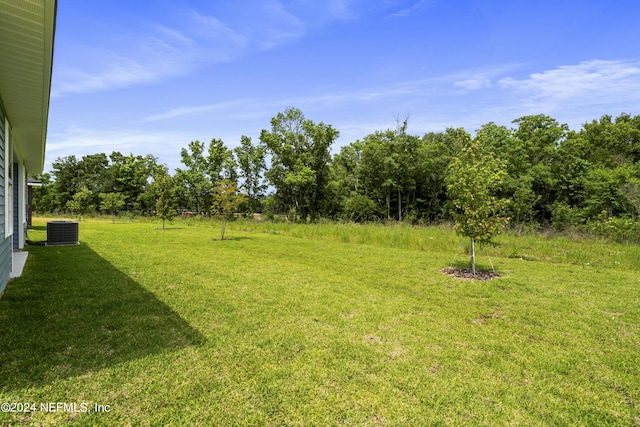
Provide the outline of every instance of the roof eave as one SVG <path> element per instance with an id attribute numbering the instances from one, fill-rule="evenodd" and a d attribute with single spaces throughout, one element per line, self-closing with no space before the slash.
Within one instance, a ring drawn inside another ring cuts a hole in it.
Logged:
<path id="1" fill-rule="evenodd" d="M 48 118 L 50 100 L 57 5 L 57 0 L 43 0 L 42 40 L 37 40 L 41 47 L 37 57 L 29 57 L 29 67 L 40 68 L 41 72 L 34 79 L 25 80 L 25 76 L 4 75 L 2 79 L 5 86 L 0 88 L 0 95 L 2 95 L 6 112 L 12 127 L 13 139 L 15 143 L 15 148 L 22 160 L 28 173 L 41 173 L 44 167 Z M 17 104 L 23 101 L 18 97 L 9 93 L 5 99 L 1 89 L 6 89 L 20 78 L 21 87 L 28 87 L 39 92 L 40 101 L 37 107 L 28 108 Z M 16 2 L 11 2 L 14 6 Z M 35 59 L 37 63 L 33 63 Z"/>

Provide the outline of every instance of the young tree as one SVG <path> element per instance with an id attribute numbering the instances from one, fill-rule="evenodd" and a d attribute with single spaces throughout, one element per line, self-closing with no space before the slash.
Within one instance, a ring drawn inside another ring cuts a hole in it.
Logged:
<path id="1" fill-rule="evenodd" d="M 242 194 L 238 194 L 237 190 L 236 183 L 227 179 L 223 179 L 217 183 L 212 194 L 213 199 L 213 203 L 211 207 L 212 212 L 216 214 L 220 217 L 222 223 L 221 228 L 221 236 L 220 240 L 224 240 L 224 236 L 226 223 L 246 200 L 246 196 Z"/>
<path id="2" fill-rule="evenodd" d="M 83 215 L 92 210 L 96 207 L 90 203 L 93 193 L 86 187 L 82 187 L 78 192 L 74 194 L 71 200 L 67 201 L 66 206 L 67 209 L 76 214 L 78 214 L 78 219 L 81 220 Z"/>
<path id="3" fill-rule="evenodd" d="M 453 204 L 453 210 L 452 215 L 454 219 L 456 232 L 465 237 L 469 237 L 471 241 L 471 269 L 474 276 L 476 272 L 475 263 L 475 243 L 486 243 L 491 241 L 493 237 L 499 233 L 509 220 L 503 213 L 509 203 L 508 199 L 499 198 L 495 195 L 501 187 L 507 172 L 506 167 L 506 162 L 497 158 L 493 152 L 486 153 L 483 149 L 481 138 L 468 142 L 459 155 L 453 159 L 449 167 L 448 184 L 447 188 L 449 197 Z"/>
<path id="4" fill-rule="evenodd" d="M 125 207 L 126 201 L 126 196 L 120 193 L 110 192 L 112 193 L 100 193 L 101 204 L 99 208 L 108 212 L 112 215 L 112 223 L 115 223 L 115 216 L 118 211 Z"/>
<path id="5" fill-rule="evenodd" d="M 176 188 L 172 177 L 166 173 L 157 177 L 154 185 L 156 200 L 156 216 L 162 220 L 162 229 L 165 230 L 165 223 L 167 219 L 171 220 L 175 216 L 177 207 Z"/>

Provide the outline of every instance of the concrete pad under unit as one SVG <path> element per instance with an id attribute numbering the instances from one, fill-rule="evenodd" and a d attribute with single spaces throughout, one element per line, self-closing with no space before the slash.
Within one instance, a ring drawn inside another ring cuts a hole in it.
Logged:
<path id="1" fill-rule="evenodd" d="M 12 258 L 12 269 L 9 278 L 11 279 L 19 277 L 22 275 L 23 269 L 26 262 L 28 256 L 28 252 L 24 251 L 14 251 Z"/>

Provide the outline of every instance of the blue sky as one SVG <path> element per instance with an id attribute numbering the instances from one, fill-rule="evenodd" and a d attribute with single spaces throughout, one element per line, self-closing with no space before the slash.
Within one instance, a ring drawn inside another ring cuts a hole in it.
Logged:
<path id="1" fill-rule="evenodd" d="M 416 134 L 463 126 L 470 134 L 489 121 L 510 127 L 512 120 L 527 114 L 547 114 L 577 130 L 582 124 L 608 114 L 640 114 L 640 2 L 636 0 L 330 0 L 172 0 L 138 1 L 59 0 L 45 171 L 57 157 L 117 151 L 142 155 L 152 154 L 172 169 L 180 166 L 180 149 L 193 140 L 223 139 L 228 147 L 238 146 L 241 134 L 249 136 L 257 143 L 261 129 L 269 129 L 271 118 L 288 107 L 299 107 L 307 118 L 332 125 L 342 133 L 332 152 L 372 132 L 395 127 L 396 119 L 409 117 L 409 132 Z"/>

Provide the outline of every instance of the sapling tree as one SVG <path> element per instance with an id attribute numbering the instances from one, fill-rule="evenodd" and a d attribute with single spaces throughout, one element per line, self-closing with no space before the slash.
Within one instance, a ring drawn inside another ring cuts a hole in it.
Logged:
<path id="1" fill-rule="evenodd" d="M 156 216 L 162 220 L 162 229 L 165 230 L 165 223 L 167 219 L 171 220 L 176 214 L 177 202 L 176 187 L 173 178 L 167 174 L 162 174 L 157 177 L 155 182 L 156 210 Z"/>
<path id="2" fill-rule="evenodd" d="M 452 214 L 455 224 L 455 230 L 460 235 L 471 239 L 471 269 L 474 276 L 476 272 L 475 263 L 475 243 L 488 243 L 498 234 L 507 223 L 509 219 L 504 213 L 509 203 L 508 199 L 496 197 L 507 173 L 507 166 L 505 161 L 500 159 L 492 152 L 486 152 L 483 148 L 482 140 L 477 138 L 472 141 L 469 137 L 459 155 L 453 159 L 449 166 L 448 184 L 447 189 L 449 197 L 453 205 Z"/>
<path id="3" fill-rule="evenodd" d="M 78 215 L 78 219 L 82 220 L 83 215 L 92 210 L 95 209 L 95 205 L 90 204 L 91 198 L 93 194 L 86 186 L 83 186 L 78 192 L 74 194 L 72 198 L 66 203 L 66 208 L 72 212 Z"/>
<path id="4" fill-rule="evenodd" d="M 212 213 L 220 217 L 221 221 L 221 236 L 220 240 L 224 240 L 225 229 L 227 220 L 233 217 L 233 214 L 238 211 L 241 205 L 246 202 L 247 198 L 245 195 L 238 193 L 236 183 L 228 179 L 221 179 L 216 185 L 212 193 L 213 202 L 211 208 Z"/>

